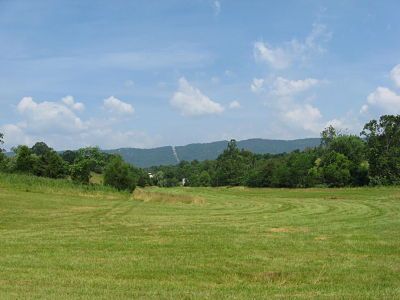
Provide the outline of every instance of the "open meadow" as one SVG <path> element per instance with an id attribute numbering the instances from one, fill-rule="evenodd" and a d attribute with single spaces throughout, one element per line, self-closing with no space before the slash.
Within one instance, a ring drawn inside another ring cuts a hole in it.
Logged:
<path id="1" fill-rule="evenodd" d="M 400 291 L 400 189 L 395 187 L 375 188 L 309 189 L 190 188 L 152 188 L 135 191 L 134 195 L 115 191 L 110 188 L 76 186 L 64 180 L 54 180 L 25 176 L 0 174 L 0 299 L 15 299 L 93 298 L 100 299 L 136 298 L 189 299 L 258 299 L 270 297 L 295 298 L 327 297 L 360 299 L 399 298 Z"/>

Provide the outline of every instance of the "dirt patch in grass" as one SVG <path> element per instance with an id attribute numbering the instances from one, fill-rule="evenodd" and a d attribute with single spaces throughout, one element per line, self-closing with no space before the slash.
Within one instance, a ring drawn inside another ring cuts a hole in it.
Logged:
<path id="1" fill-rule="evenodd" d="M 143 189 L 136 189 L 133 194 L 133 199 L 148 202 L 174 203 L 196 204 L 200 205 L 206 203 L 206 201 L 203 197 L 187 195 L 173 194 L 154 192 L 147 191 Z"/>

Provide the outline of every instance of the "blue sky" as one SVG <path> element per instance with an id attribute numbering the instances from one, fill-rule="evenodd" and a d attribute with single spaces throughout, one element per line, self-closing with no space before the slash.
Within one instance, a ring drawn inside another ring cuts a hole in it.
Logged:
<path id="1" fill-rule="evenodd" d="M 226 139 L 265 138 L 288 139 L 318 136 L 320 131 L 329 124 L 350 132 L 359 133 L 366 121 L 385 113 L 400 113 L 400 1 L 300 1 L 179 0 L 151 1 L 38 1 L 0 0 L 0 132 L 5 133 L 6 148 L 21 144 L 32 144 L 37 141 L 44 141 L 57 150 L 98 144 L 101 148 L 134 147 L 149 147 L 204 142 Z"/>

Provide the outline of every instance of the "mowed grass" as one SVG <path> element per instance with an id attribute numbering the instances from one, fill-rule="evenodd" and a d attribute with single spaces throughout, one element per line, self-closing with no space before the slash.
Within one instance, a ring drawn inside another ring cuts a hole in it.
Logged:
<path id="1" fill-rule="evenodd" d="M 288 298 L 307 298 L 398 299 L 400 294 L 400 188 L 318 189 L 294 189 L 200 188 L 147 189 L 136 192 L 140 201 L 131 195 L 99 187 L 75 187 L 67 181 L 51 181 L 22 176 L 0 175 L 0 299 L 45 299 L 76 298 L 117 299 L 121 298 L 186 299 L 264 299 L 273 297 Z"/>

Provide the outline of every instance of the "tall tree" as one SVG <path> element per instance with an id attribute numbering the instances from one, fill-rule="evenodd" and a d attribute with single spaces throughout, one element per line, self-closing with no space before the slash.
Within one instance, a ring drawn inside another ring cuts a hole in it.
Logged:
<path id="1" fill-rule="evenodd" d="M 52 150 L 48 150 L 50 151 L 45 152 L 41 155 L 40 155 L 35 167 L 34 171 L 35 175 L 40 176 L 54 178 L 62 178 L 66 177 L 67 173 L 67 167 L 65 162 L 56 151 Z"/>
<path id="2" fill-rule="evenodd" d="M 368 159 L 370 167 L 370 172 L 373 182 L 387 184 L 400 183 L 400 115 L 382 115 L 379 120 L 372 120 L 365 125 L 361 135 L 365 137 L 368 145 Z"/>
<path id="3" fill-rule="evenodd" d="M 29 173 L 33 173 L 34 168 L 37 161 L 37 156 L 34 155 L 29 147 L 24 145 L 22 145 L 15 148 L 12 150 L 16 153 L 15 160 L 15 170 L 20 172 Z"/>
<path id="4" fill-rule="evenodd" d="M 31 151 L 38 156 L 44 155 L 53 150 L 52 148 L 48 147 L 46 143 L 42 142 L 37 142 L 32 146 Z"/>
<path id="5" fill-rule="evenodd" d="M 227 148 L 224 151 L 217 159 L 216 173 L 215 176 L 216 185 L 221 186 L 227 185 L 232 186 L 236 186 L 242 184 L 244 180 L 244 176 L 246 167 L 243 162 L 243 158 L 240 154 L 240 150 L 238 148 L 235 140 L 231 140 L 228 144 Z"/>

